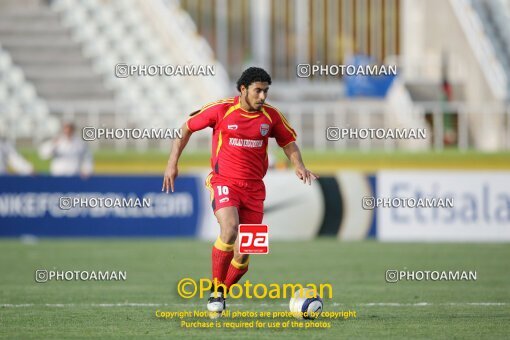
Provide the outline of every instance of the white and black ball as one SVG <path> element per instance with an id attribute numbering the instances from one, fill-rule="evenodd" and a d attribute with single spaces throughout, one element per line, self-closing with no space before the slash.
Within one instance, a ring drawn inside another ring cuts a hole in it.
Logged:
<path id="1" fill-rule="evenodd" d="M 303 288 L 295 291 L 292 298 L 290 299 L 289 308 L 293 316 L 299 319 L 307 319 L 311 320 L 316 318 L 322 313 L 323 307 L 323 302 L 321 298 L 314 289 L 307 288 Z"/>

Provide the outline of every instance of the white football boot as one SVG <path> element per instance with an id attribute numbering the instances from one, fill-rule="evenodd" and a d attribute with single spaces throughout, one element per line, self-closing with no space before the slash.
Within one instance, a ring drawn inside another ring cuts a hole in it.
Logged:
<path id="1" fill-rule="evenodd" d="M 226 304 L 223 292 L 211 292 L 209 299 L 208 298 L 207 308 L 209 312 L 209 316 L 211 319 L 215 319 L 221 317 L 222 313 L 226 308 Z"/>

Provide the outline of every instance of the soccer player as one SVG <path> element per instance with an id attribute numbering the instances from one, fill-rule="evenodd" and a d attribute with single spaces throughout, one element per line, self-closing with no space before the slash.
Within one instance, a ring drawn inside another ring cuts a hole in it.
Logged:
<path id="1" fill-rule="evenodd" d="M 241 93 L 237 97 L 220 100 L 209 104 L 192 113 L 182 128 L 182 138 L 174 141 L 164 176 L 162 191 L 174 191 L 174 183 L 178 173 L 178 160 L 190 137 L 193 132 L 209 127 L 213 128 L 211 164 L 212 171 L 206 179 L 205 184 L 210 191 L 213 211 L 220 225 L 220 233 L 212 249 L 212 278 L 227 288 L 238 282 L 248 270 L 249 255 L 239 253 L 238 224 L 261 224 L 263 217 L 263 203 L 265 199 L 265 187 L 263 182 L 268 166 L 267 150 L 269 137 L 274 137 L 294 166 L 297 177 L 306 184 L 319 177 L 307 169 L 303 163 L 300 151 L 296 143 L 296 134 L 282 114 L 275 108 L 265 103 L 271 83 L 270 75 L 261 68 L 251 67 L 245 70 L 237 82 L 237 90 Z M 207 306 L 212 318 L 214 313 L 221 317 L 222 311 L 226 308 L 223 287 L 219 286 L 216 293 L 211 292 Z"/>

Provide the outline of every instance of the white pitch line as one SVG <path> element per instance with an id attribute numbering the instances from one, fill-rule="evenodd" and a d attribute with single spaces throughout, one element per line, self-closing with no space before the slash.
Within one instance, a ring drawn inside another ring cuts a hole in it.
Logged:
<path id="1" fill-rule="evenodd" d="M 89 307 L 109 308 L 118 307 L 204 307 L 205 303 L 112 303 L 70 304 L 33 304 L 29 303 L 27 304 L 0 304 L 0 308 L 13 308 L 36 307 L 50 307 L 59 308 L 80 307 L 78 308 Z M 326 300 L 326 306 L 339 307 L 354 307 L 358 306 L 367 307 L 407 307 L 442 306 L 505 306 L 510 304 L 506 302 L 462 302 L 440 303 L 419 302 L 417 303 L 400 303 L 384 302 L 362 303 L 352 305 L 334 302 L 328 304 Z M 258 307 L 264 307 L 279 306 L 281 307 L 288 306 L 288 303 L 273 304 L 263 303 L 258 304 L 236 303 L 229 303 L 228 306 L 235 307 L 251 306 Z"/>
<path id="2" fill-rule="evenodd" d="M 358 304 L 361 306 L 365 306 L 370 307 L 374 306 L 391 307 L 395 307 L 414 306 L 427 306 L 434 305 L 431 303 L 424 302 L 421 302 L 417 303 L 372 303 Z"/>
<path id="3" fill-rule="evenodd" d="M 486 306 L 503 306 L 508 304 L 509 303 L 487 302 L 474 302 L 472 303 L 465 303 L 465 305 Z M 459 303 L 448 303 L 448 305 L 459 305 Z"/>

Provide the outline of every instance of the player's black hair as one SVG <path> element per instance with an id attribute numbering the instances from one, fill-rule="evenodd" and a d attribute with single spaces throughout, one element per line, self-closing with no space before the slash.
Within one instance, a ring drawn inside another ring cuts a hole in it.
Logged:
<path id="1" fill-rule="evenodd" d="M 256 67 L 250 67 L 244 71 L 240 77 L 237 82 L 237 90 L 240 92 L 241 85 L 244 85 L 248 89 L 249 85 L 255 82 L 267 82 L 270 86 L 272 81 L 270 76 L 264 69 Z"/>

